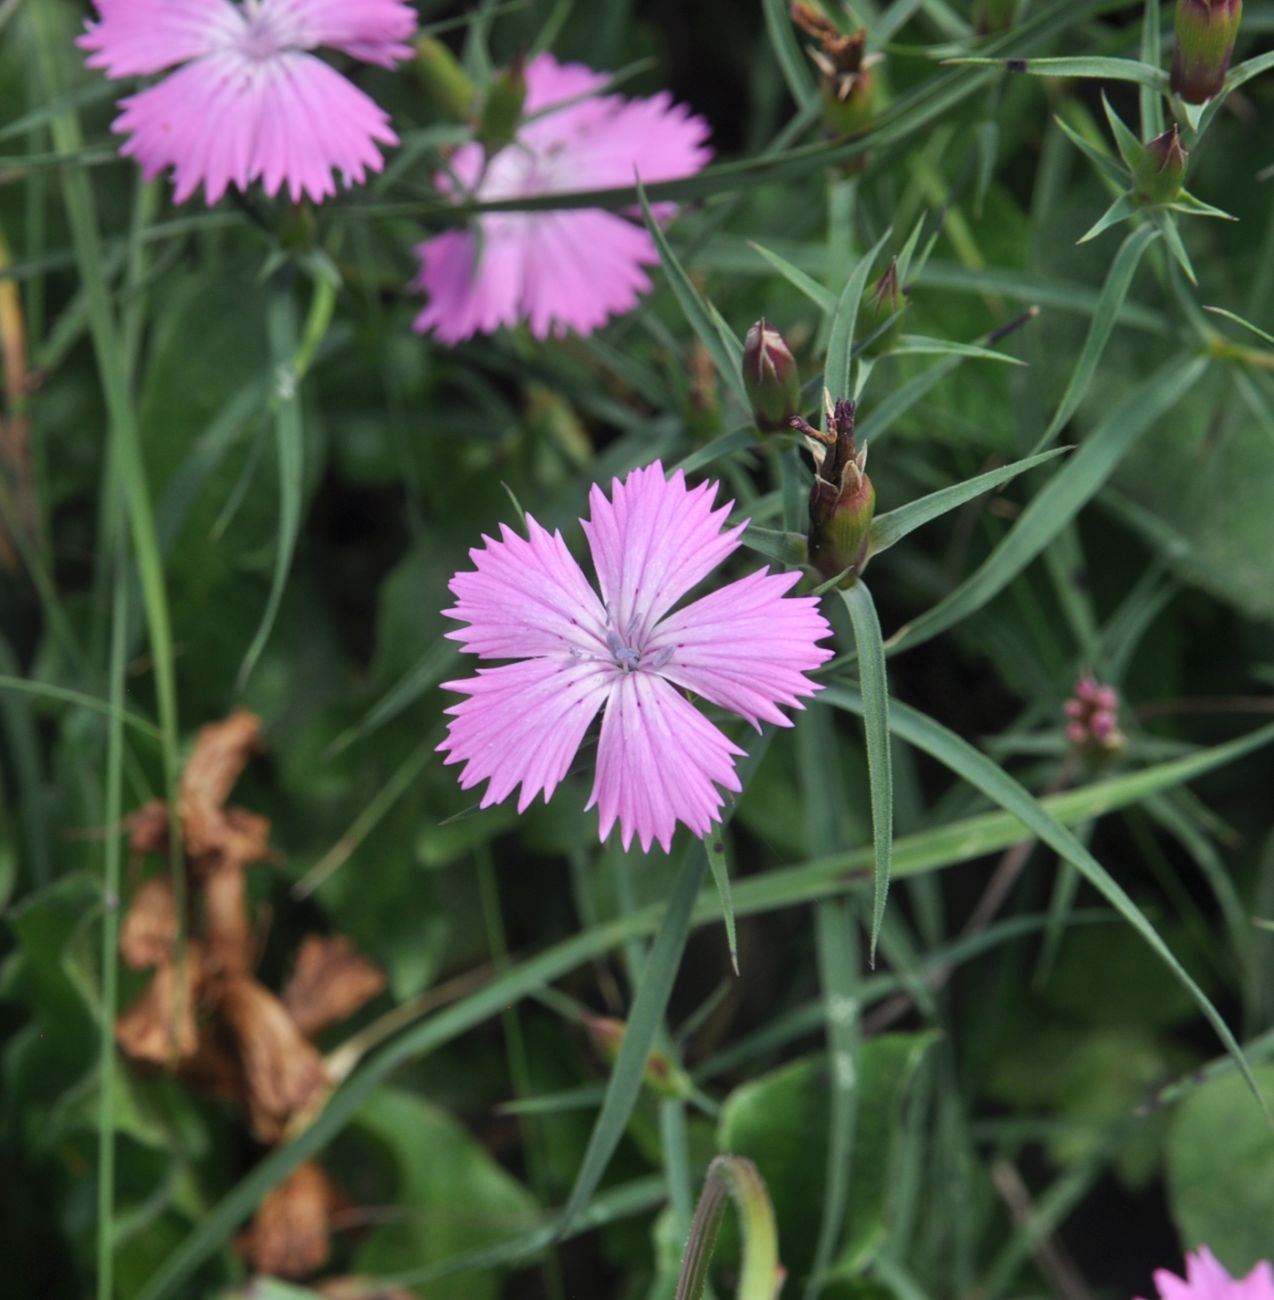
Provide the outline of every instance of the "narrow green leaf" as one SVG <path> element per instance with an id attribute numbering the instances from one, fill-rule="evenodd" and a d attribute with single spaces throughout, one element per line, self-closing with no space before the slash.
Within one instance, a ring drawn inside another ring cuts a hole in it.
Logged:
<path id="1" fill-rule="evenodd" d="M 1168 93 L 1168 76 L 1155 66 L 1132 60 L 1100 56 L 1072 56 L 1020 59 L 1011 59 L 964 56 L 942 60 L 949 65 L 997 66 L 1014 73 L 1046 77 L 1073 78 L 1092 78 L 1133 82 L 1163 93 Z"/>
<path id="2" fill-rule="evenodd" d="M 705 303 L 676 256 L 651 211 L 644 188 L 639 182 L 636 187 L 644 221 L 655 243 L 666 275 L 684 314 L 711 358 L 724 384 L 736 397 L 745 410 L 750 408 L 741 373 L 742 347 L 724 325 L 719 315 Z"/>
<path id="3" fill-rule="evenodd" d="M 809 64 L 800 47 L 794 32 L 788 0 L 763 0 L 763 11 L 768 35 L 778 63 L 790 92 L 798 107 L 807 108 L 816 101 L 817 94 Z"/>
<path id="4" fill-rule="evenodd" d="M 883 640 L 873 600 L 864 582 L 860 580 L 843 593 L 843 599 L 852 623 L 863 697 L 866 702 L 865 727 L 872 813 L 875 860 L 874 890 L 869 952 L 869 962 L 874 968 L 878 938 L 884 915 L 891 874 L 893 827 L 893 794 L 890 737 L 888 680 Z"/>
<path id="5" fill-rule="evenodd" d="M 1238 221 L 1237 217 L 1226 211 L 1203 201 L 1188 192 L 1183 191 L 1174 203 L 1167 205 L 1170 210 L 1179 212 L 1189 215 L 1219 219 L 1234 222 Z"/>
<path id="6" fill-rule="evenodd" d="M 808 543 L 804 534 L 772 530 L 750 525 L 740 537 L 744 545 L 778 563 L 791 567 L 803 566 L 807 560 Z"/>
<path id="7" fill-rule="evenodd" d="M 871 528 L 870 556 L 890 548 L 914 530 L 1026 472 L 1073 449 L 1068 447 L 1060 447 L 1020 460 L 935 492 L 875 518 Z"/>
<path id="8" fill-rule="evenodd" d="M 1120 401 L 1086 438 L 1061 471 L 1033 499 L 1008 534 L 979 569 L 933 607 L 894 634 L 887 647 L 891 654 L 920 643 L 957 624 L 988 602 L 1032 561 L 1105 483 L 1129 449 L 1203 374 L 1209 362 L 1202 358 L 1184 360 L 1178 356 Z"/>
<path id="9" fill-rule="evenodd" d="M 1138 227 L 1129 234 L 1112 261 L 1090 329 L 1058 410 L 1034 450 L 1039 451 L 1051 443 L 1073 415 L 1087 391 L 1101 355 L 1114 328 L 1120 307 L 1127 296 L 1135 273 L 1145 250 L 1158 234 L 1151 225 Z"/>
<path id="10" fill-rule="evenodd" d="M 140 732 L 154 739 L 161 739 L 161 731 L 144 718 L 128 710 L 119 709 L 113 702 L 67 688 L 12 676 L 0 675 L 0 689 L 69 704 L 108 716 L 123 722 Z"/>
<path id="11" fill-rule="evenodd" d="M 1214 306 L 1205 305 L 1203 309 L 1208 312 L 1232 321 L 1250 332 L 1274 348 L 1274 336 L 1261 329 L 1237 314 L 1226 309 Z"/>
<path id="12" fill-rule="evenodd" d="M 1082 244 L 1090 241 L 1108 229 L 1137 215 L 1141 209 L 1131 193 L 1124 193 L 1118 197 L 1096 222 L 1081 236 L 1077 243 Z"/>
<path id="13" fill-rule="evenodd" d="M 642 1090 L 645 1067 L 665 1012 L 691 924 L 691 916 L 709 858 L 697 842 L 684 849 L 683 861 L 669 896 L 664 916 L 644 967 L 603 1101 L 569 1197 L 553 1230 L 559 1239 L 590 1202 L 621 1139 Z"/>
<path id="14" fill-rule="evenodd" d="M 1024 367 L 1026 362 L 1007 354 L 979 345 L 932 338 L 916 335 L 904 335 L 891 350 L 892 355 L 942 355 L 989 360 Z"/>
<path id="15" fill-rule="evenodd" d="M 834 400 L 850 396 L 850 374 L 854 335 L 861 299 L 867 280 L 890 233 L 888 229 L 878 242 L 859 260 L 842 291 L 831 323 L 823 384 Z"/>
<path id="16" fill-rule="evenodd" d="M 891 724 L 895 734 L 934 758 L 1017 818 L 1032 833 L 1070 863 L 1108 900 L 1125 921 L 1143 938 L 1190 995 L 1233 1059 L 1263 1109 L 1265 1104 L 1250 1067 L 1237 1040 L 1206 994 L 1188 973 L 1129 895 L 1072 833 L 1060 825 L 1040 802 L 1001 768 L 967 742 L 931 718 L 905 705 L 896 705 Z M 825 702 L 867 718 L 870 714 L 870 702 L 843 687 L 829 687 L 822 697 Z"/>
<path id="17" fill-rule="evenodd" d="M 291 281 L 286 276 L 272 294 L 268 312 L 268 328 L 275 372 L 274 419 L 279 481 L 279 524 L 274 567 L 267 604 L 239 671 L 237 684 L 242 691 L 268 641 L 285 591 L 301 522 L 304 470 L 304 442 L 299 387 L 304 367 L 317 345 L 315 330 L 320 338 L 331 317 L 335 293 L 329 281 L 321 276 L 314 281 L 314 296 L 302 346 L 298 341 Z"/>
<path id="18" fill-rule="evenodd" d="M 1055 116 L 1054 121 L 1064 134 L 1094 165 L 1100 174 L 1116 187 L 1123 190 L 1127 185 L 1130 178 L 1128 174 L 1114 159 L 1083 136 L 1059 116 Z"/>
<path id="19" fill-rule="evenodd" d="M 1120 156 L 1131 171 L 1136 166 L 1141 156 L 1145 151 L 1141 141 L 1126 125 L 1111 106 L 1105 92 L 1102 92 L 1102 105 L 1116 143 Z M 1154 98 L 1158 101 L 1157 93 Z"/>
<path id="20" fill-rule="evenodd" d="M 1160 10 L 1161 0 L 1145 0 L 1140 49 L 1141 61 L 1150 67 L 1159 68 L 1162 50 Z M 1142 132 L 1147 141 L 1163 133 L 1165 124 L 1162 95 L 1157 89 L 1143 85 L 1139 91 L 1139 100 Z"/>
<path id="21" fill-rule="evenodd" d="M 826 313 L 830 315 L 836 308 L 837 299 L 835 295 L 801 269 L 776 253 L 753 241 L 748 241 L 748 245 L 771 265 L 790 283 L 809 298 Z"/>
<path id="22" fill-rule="evenodd" d="M 1170 252 L 1187 277 L 1191 284 L 1197 287 L 1198 281 L 1187 251 L 1181 238 L 1177 223 L 1171 213 L 1162 209 L 1151 213 L 1152 222 L 1163 238 Z"/>
<path id="23" fill-rule="evenodd" d="M 729 872 L 723 837 L 717 834 L 710 834 L 705 840 L 705 847 L 714 882 L 719 896 L 732 967 L 736 976 L 740 974 L 736 925 Z"/>

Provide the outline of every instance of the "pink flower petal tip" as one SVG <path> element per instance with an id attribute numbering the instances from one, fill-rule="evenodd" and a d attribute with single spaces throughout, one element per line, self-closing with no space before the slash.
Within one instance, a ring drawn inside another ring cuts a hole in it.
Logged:
<path id="1" fill-rule="evenodd" d="M 1183 1279 L 1165 1270 L 1157 1270 L 1153 1276 L 1160 1300 L 1274 1300 L 1274 1272 L 1269 1261 L 1261 1261 L 1242 1279 L 1233 1278 L 1208 1247 L 1204 1246 L 1186 1257 L 1186 1275 Z"/>
<path id="2" fill-rule="evenodd" d="M 465 790 L 487 781 L 482 807 L 502 802 L 517 789 L 520 813 L 542 792 L 546 802 L 566 775 L 593 719 L 602 713 L 590 807 L 597 806 L 602 840 L 618 822 L 625 850 L 635 837 L 647 852 L 656 841 L 668 852 L 677 822 L 702 838 L 720 818 L 726 792 L 740 792 L 734 759 L 744 753 L 686 699 L 690 693 L 754 724 L 791 725 L 782 708 L 797 708 L 820 688 L 806 675 L 833 655 L 818 643 L 832 634 L 813 597 L 788 596 L 800 573 L 757 572 L 677 608 L 679 602 L 739 545 L 744 525 L 726 527 L 730 503 L 714 507 L 716 484 L 689 488 L 680 469 L 668 479 L 658 462 L 613 482 L 609 498 L 594 485 L 584 528 L 601 592 L 595 590 L 557 532 L 549 533 L 528 514 L 526 538 L 507 527 L 470 553 L 475 568 L 456 574 L 449 585 L 456 602 L 445 614 L 463 625 L 447 635 L 480 659 L 515 660 L 443 685 L 466 698 L 446 710 L 452 719 L 441 750 L 449 764 L 461 762 L 460 784 Z"/>
<path id="3" fill-rule="evenodd" d="M 644 268 L 659 261 L 648 231 L 627 216 L 597 209 L 486 214 L 468 228 L 439 235 L 417 246 L 421 267 L 416 284 L 429 298 L 414 327 L 449 345 L 526 320 L 535 338 L 594 332 L 611 317 L 631 310 L 650 284 Z M 450 159 L 451 175 L 437 177 L 439 187 L 450 190 L 456 183 L 479 200 L 521 199 L 568 191 L 632 185 L 635 175 L 645 184 L 691 176 L 710 161 L 707 123 L 664 93 L 638 100 L 595 93 L 607 78 L 580 65 L 559 63 L 545 52 L 527 63 L 526 120 L 516 142 L 486 160 L 480 144 L 463 144 Z"/>
<path id="4" fill-rule="evenodd" d="M 349 186 L 384 166 L 378 146 L 398 143 L 384 110 L 311 51 L 326 46 L 367 62 L 389 66 L 412 53 L 407 41 L 416 28 L 416 14 L 407 0 L 151 0 L 96 0 L 97 18 L 79 39 L 89 65 L 114 78 L 171 72 L 165 79 L 123 100 L 113 130 L 128 137 L 120 152 L 139 161 L 148 180 L 171 168 L 178 204 L 203 187 L 208 204 L 214 204 L 232 183 L 242 191 L 259 178 L 270 196 L 285 187 L 293 203 L 306 196 L 317 203 L 336 193 L 334 172 Z"/>

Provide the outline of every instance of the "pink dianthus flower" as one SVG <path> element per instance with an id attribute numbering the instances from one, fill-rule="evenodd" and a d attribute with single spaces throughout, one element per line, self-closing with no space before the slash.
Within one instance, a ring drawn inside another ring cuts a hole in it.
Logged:
<path id="1" fill-rule="evenodd" d="M 643 268 L 659 260 L 648 231 L 627 216 L 597 209 L 487 213 L 468 229 L 445 232 L 417 246 L 422 268 L 415 284 L 430 296 L 414 327 L 450 344 L 526 320 L 535 338 L 596 331 L 611 316 L 629 311 L 651 284 Z M 488 160 L 481 145 L 472 142 L 457 149 L 450 159 L 451 174 L 436 178 L 445 191 L 456 185 L 482 201 L 525 198 L 575 190 L 629 186 L 637 176 L 645 184 L 691 176 L 710 161 L 707 124 L 664 92 L 642 100 L 595 94 L 608 78 L 579 64 L 560 64 L 547 52 L 529 60 L 525 70 L 527 93 L 519 137 Z"/>
<path id="2" fill-rule="evenodd" d="M 120 153 L 138 158 L 147 180 L 173 167 L 176 203 L 184 202 L 202 183 L 208 204 L 215 203 L 232 183 L 242 190 L 259 177 L 270 196 L 286 184 L 293 203 L 306 193 L 315 203 L 335 193 L 334 169 L 348 186 L 384 166 L 377 144 L 397 144 L 386 113 L 361 90 L 309 51 L 323 45 L 386 68 L 412 53 L 406 41 L 416 28 L 416 15 L 406 0 L 149 0 L 95 0 L 98 16 L 78 42 L 90 55 L 87 62 L 113 78 L 146 75 L 177 69 L 158 83 L 122 100 L 113 130 L 129 136 Z"/>
<path id="3" fill-rule="evenodd" d="M 1157 1270 L 1153 1276 L 1160 1300 L 1274 1300 L 1274 1273 L 1269 1262 L 1263 1260 L 1243 1279 L 1234 1279 L 1206 1246 L 1186 1257 L 1186 1276 L 1184 1280 L 1165 1270 Z"/>
<path id="4" fill-rule="evenodd" d="M 610 500 L 596 484 L 590 493 L 590 517 L 583 525 L 601 590 L 598 596 L 558 532 L 550 533 L 527 515 L 527 539 L 508 528 L 469 553 L 476 569 L 458 573 L 449 584 L 457 603 L 445 613 L 467 625 L 447 634 L 479 658 L 517 660 L 444 685 L 468 698 L 446 710 L 453 717 L 442 750 L 450 763 L 465 763 L 459 782 L 465 790 L 487 779 L 481 807 L 502 803 L 520 784 L 519 813 L 542 791 L 546 802 L 566 774 L 594 717 L 603 711 L 590 807 L 597 806 L 603 841 L 618 820 L 625 849 L 636 835 L 645 851 L 656 840 L 668 852 L 677 821 L 702 838 L 719 819 L 725 791 L 741 791 L 733 759 L 743 753 L 682 694 L 687 691 L 745 718 L 759 730 L 762 721 L 791 726 L 779 706 L 797 707 L 820 688 L 805 675 L 833 654 L 816 643 L 831 634 L 814 598 L 785 596 L 801 575 L 761 570 L 674 610 L 681 599 L 739 546 L 745 524 L 723 527 L 732 502 L 713 509 L 717 484 L 688 488 L 680 469 L 668 480 L 658 462 L 613 482 Z"/>

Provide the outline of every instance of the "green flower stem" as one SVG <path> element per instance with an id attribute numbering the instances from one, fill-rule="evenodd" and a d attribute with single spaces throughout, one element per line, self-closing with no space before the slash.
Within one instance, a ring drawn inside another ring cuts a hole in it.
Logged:
<path id="1" fill-rule="evenodd" d="M 776 1223 L 768 1191 L 754 1163 L 741 1157 L 719 1156 L 709 1166 L 704 1188 L 697 1206 L 677 1286 L 676 1300 L 700 1300 L 728 1198 L 733 1199 L 740 1222 L 743 1255 L 736 1300 L 775 1300 L 782 1285 L 783 1274 L 779 1260 Z"/>

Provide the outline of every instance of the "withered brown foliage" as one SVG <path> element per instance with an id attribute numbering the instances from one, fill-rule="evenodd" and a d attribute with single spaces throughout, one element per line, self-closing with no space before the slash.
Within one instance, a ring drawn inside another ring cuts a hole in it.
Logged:
<path id="1" fill-rule="evenodd" d="M 261 748 L 260 721 L 241 710 L 223 721 L 203 728 L 181 779 L 178 808 L 189 915 L 179 916 L 171 878 L 155 876 L 138 887 L 121 927 L 119 953 L 129 967 L 155 971 L 145 992 L 116 1020 L 116 1038 L 124 1052 L 139 1063 L 171 1072 L 191 1088 L 241 1107 L 251 1135 L 266 1146 L 282 1141 L 292 1126 L 305 1123 L 320 1107 L 330 1087 L 322 1056 L 310 1039 L 322 1029 L 350 1016 L 385 987 L 384 976 L 341 936 L 308 936 L 300 948 L 291 980 L 281 998 L 254 976 L 258 943 L 248 900 L 247 869 L 276 858 L 269 845 L 269 819 L 226 803 L 245 765 Z M 282 1277 L 305 1277 L 326 1265 L 330 1249 L 331 1215 L 344 1201 L 317 1165 L 304 1165 L 266 1198 L 238 1245 L 255 1268 Z M 169 850 L 169 810 L 161 801 L 149 801 L 125 821 L 134 858 Z"/>

